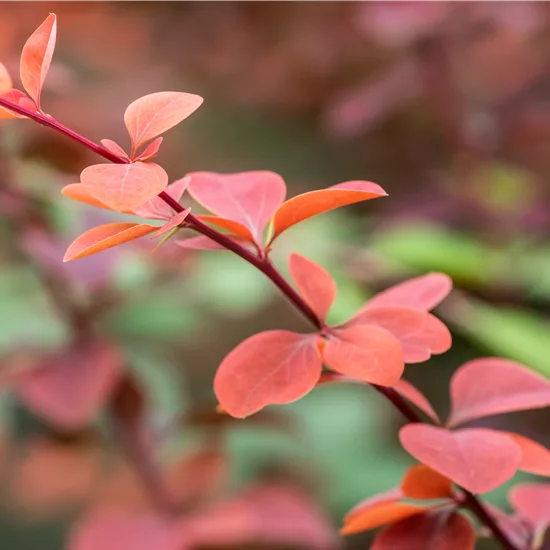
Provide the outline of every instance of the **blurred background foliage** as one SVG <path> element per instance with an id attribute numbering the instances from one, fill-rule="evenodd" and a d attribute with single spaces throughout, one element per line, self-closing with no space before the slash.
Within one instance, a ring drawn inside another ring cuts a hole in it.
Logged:
<path id="1" fill-rule="evenodd" d="M 127 144 L 122 118 L 125 107 L 137 97 L 156 91 L 174 89 L 204 95 L 205 106 L 166 137 L 159 159 L 174 180 L 193 170 L 225 171 L 270 169 L 284 176 L 291 195 L 352 179 L 374 180 L 388 191 L 389 197 L 311 219 L 279 239 L 274 258 L 283 271 L 289 251 L 298 251 L 326 266 L 340 284 L 333 320 L 345 320 L 373 293 L 408 277 L 431 271 L 447 272 L 457 289 L 437 312 L 453 331 L 453 350 L 427 364 L 407 367 L 406 377 L 418 385 L 444 413 L 448 407 L 447 380 L 460 363 L 476 356 L 504 355 L 550 377 L 549 303 L 550 299 L 550 186 L 549 4 L 528 2 L 343 2 L 232 2 L 0 3 L 0 8 L 0 58 L 15 75 L 22 43 L 51 10 L 59 17 L 58 45 L 43 96 L 44 108 L 65 124 L 96 141 L 107 137 Z M 305 323 L 260 273 L 227 252 L 185 252 L 170 242 L 153 254 L 148 239 L 69 264 L 60 263 L 64 248 L 77 234 L 113 216 L 64 199 L 58 189 L 77 180 L 80 170 L 98 159 L 67 139 L 28 121 L 1 123 L 0 194 L 0 349 L 5 384 L 32 352 L 59 349 L 66 344 L 70 332 L 48 290 L 54 280 L 74 302 L 96 310 L 96 324 L 124 347 L 129 364 L 150 396 L 149 422 L 167 436 L 159 443 L 162 456 L 171 457 L 203 439 L 223 445 L 229 459 L 229 491 L 261 479 L 285 480 L 313 496 L 338 526 L 343 515 L 359 500 L 394 486 L 412 461 L 399 447 L 396 436 L 401 420 L 379 396 L 364 388 L 333 385 L 319 388 L 299 402 L 244 422 L 214 422 L 212 380 L 219 361 L 241 340 L 265 328 L 309 329 Z M 0 537 L 5 548 L 58 550 L 79 506 L 54 506 L 63 490 L 52 481 L 64 477 L 65 467 L 47 456 L 25 471 L 21 449 L 45 443 L 78 453 L 106 429 L 106 417 L 84 433 L 66 434 L 28 413 L 8 390 L 1 400 L 4 440 L 0 461 L 3 479 Z M 485 425 L 506 426 L 550 446 L 547 412 L 533 412 L 485 421 Z M 348 548 L 365 548 L 369 534 L 346 539 Z M 488 496 L 504 506 L 505 487 Z M 88 456 L 85 452 L 75 463 L 79 472 Z"/>

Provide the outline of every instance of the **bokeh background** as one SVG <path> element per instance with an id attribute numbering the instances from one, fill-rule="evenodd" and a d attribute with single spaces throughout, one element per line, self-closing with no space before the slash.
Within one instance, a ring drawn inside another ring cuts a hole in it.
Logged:
<path id="1" fill-rule="evenodd" d="M 0 58 L 17 76 L 19 49 L 49 12 L 58 13 L 58 43 L 41 103 L 57 119 L 95 141 L 108 137 L 128 146 L 122 118 L 127 104 L 146 93 L 171 89 L 201 94 L 206 101 L 196 114 L 165 136 L 159 160 L 174 180 L 195 169 L 222 172 L 269 169 L 283 175 L 291 195 L 353 179 L 375 180 L 390 197 L 329 213 L 299 225 L 279 239 L 273 257 L 284 271 L 287 254 L 295 250 L 321 263 L 339 282 L 339 294 L 331 319 L 344 320 L 372 294 L 408 277 L 432 271 L 447 272 L 457 289 L 436 313 L 453 329 L 454 348 L 427 363 L 408 367 L 405 375 L 428 395 L 443 415 L 448 409 L 448 379 L 459 364 L 476 356 L 504 355 L 550 377 L 550 327 L 547 314 L 550 297 L 550 41 L 549 3 L 502 2 L 140 2 L 1 2 L 0 7 Z M 221 359 L 242 339 L 267 328 L 309 329 L 307 325 L 261 274 L 228 253 L 184 251 L 170 242 L 153 254 L 147 239 L 70 264 L 60 263 L 66 245 L 81 232 L 114 216 L 62 198 L 60 187 L 77 181 L 80 170 L 99 159 L 66 138 L 28 121 L 8 121 L 0 125 L 0 355 L 2 359 L 0 537 L 2 548 L 57 550 L 63 548 L 66 535 L 100 487 L 107 502 L 137 490 L 123 462 L 106 480 L 98 465 L 118 447 L 110 436 L 108 415 L 102 413 L 90 427 L 72 433 L 60 429 L 28 411 L 12 389 L 13 374 L 71 340 L 71 327 L 54 295 L 94 314 L 94 325 L 121 345 L 148 398 L 147 421 L 159 435 L 158 455 L 165 462 L 202 448 L 211 454 L 199 498 L 229 498 L 253 483 L 289 486 L 315 503 L 336 529 L 345 513 L 363 498 L 395 486 L 412 460 L 399 446 L 396 435 L 402 421 L 386 402 L 366 388 L 331 385 L 320 388 L 293 405 L 272 408 L 244 423 L 217 418 L 211 380 Z M 511 428 L 550 447 L 548 412 L 514 414 L 485 421 L 482 425 Z M 369 534 L 346 538 L 344 548 L 368 547 Z M 279 547 L 276 535 L 254 542 L 257 548 Z M 504 487 L 487 496 L 506 508 Z M 291 541 L 295 547 L 312 546 L 310 535 Z M 195 470 L 182 475 L 184 485 L 198 475 Z M 478 547 L 495 548 L 489 541 Z"/>

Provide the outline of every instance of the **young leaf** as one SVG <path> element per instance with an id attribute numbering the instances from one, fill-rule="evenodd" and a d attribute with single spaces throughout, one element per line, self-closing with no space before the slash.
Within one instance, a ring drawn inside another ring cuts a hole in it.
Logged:
<path id="1" fill-rule="evenodd" d="M 112 140 L 108 139 L 102 139 L 100 142 L 105 148 L 114 154 L 119 156 L 129 162 L 129 157 L 122 147 Z"/>
<path id="2" fill-rule="evenodd" d="M 168 183 L 168 176 L 161 166 L 153 163 L 136 163 L 134 164 L 103 164 L 88 166 L 81 174 L 81 182 L 89 193 L 107 206 L 118 211 L 125 211 L 132 210 L 142 205 L 157 195 L 165 189 Z"/>
<path id="3" fill-rule="evenodd" d="M 171 218 L 175 213 L 172 209 L 164 200 L 159 197 L 154 197 L 145 203 L 133 209 L 133 213 L 138 216 L 148 219 L 167 220 Z M 187 176 L 175 181 L 167 186 L 164 191 L 173 199 L 179 203 L 183 195 L 189 184 L 190 180 Z"/>
<path id="4" fill-rule="evenodd" d="M 520 447 L 522 451 L 522 461 L 519 469 L 532 474 L 543 476 L 550 476 L 550 450 L 533 440 L 524 436 L 514 433 L 506 432 Z"/>
<path id="5" fill-rule="evenodd" d="M 92 196 L 82 184 L 78 183 L 70 184 L 65 186 L 61 189 L 61 193 L 68 198 L 69 198 L 78 202 L 81 202 L 92 206 L 111 210 L 111 209 L 93 196 Z"/>
<path id="6" fill-rule="evenodd" d="M 163 137 L 159 137 L 147 145 L 145 149 L 139 156 L 134 159 L 134 161 L 146 161 L 150 160 L 156 156 L 159 150 L 161 144 L 163 140 Z"/>
<path id="7" fill-rule="evenodd" d="M 355 326 L 338 331 L 337 336 L 329 338 L 323 350 L 323 359 L 327 367 L 339 373 L 357 378 L 366 382 L 387 386 L 393 386 L 400 378 L 404 369 L 403 355 L 400 343 L 393 335 L 382 327 L 370 326 Z"/>
<path id="8" fill-rule="evenodd" d="M 278 174 L 267 171 L 250 171 L 232 174 L 222 174 L 211 172 L 196 172 L 189 174 L 191 181 L 189 188 L 189 192 L 196 201 L 210 211 L 222 217 L 245 226 L 250 231 L 257 242 L 261 242 L 263 232 L 274 213 L 284 200 L 286 192 L 286 186 L 283 179 Z"/>
<path id="9" fill-rule="evenodd" d="M 137 239 L 157 230 L 159 227 L 144 224 L 124 223 L 115 222 L 103 225 L 94 228 L 81 235 L 70 245 L 65 254 L 63 261 L 66 262 L 82 258 L 122 244 Z"/>
<path id="10" fill-rule="evenodd" d="M 0 62 L 0 96 L 11 90 L 13 86 L 11 77 L 7 69 L 4 64 Z"/>
<path id="11" fill-rule="evenodd" d="M 153 234 L 151 238 L 156 238 L 166 234 L 181 225 L 189 214 L 191 209 L 187 209 L 171 217 L 160 229 Z"/>
<path id="12" fill-rule="evenodd" d="M 40 111 L 40 96 L 45 79 L 49 69 L 55 47 L 57 26 L 55 14 L 50 14 L 46 19 L 29 38 L 23 47 L 21 55 L 20 72 L 21 81 L 25 90 L 34 101 Z"/>
<path id="13" fill-rule="evenodd" d="M 425 396 L 415 387 L 410 383 L 403 379 L 400 379 L 393 387 L 394 390 L 417 407 L 436 423 L 440 425 L 440 421 L 439 417 Z"/>
<path id="14" fill-rule="evenodd" d="M 344 325 L 346 327 L 364 325 L 374 325 L 383 327 L 395 336 L 401 342 L 405 363 L 416 363 L 428 360 L 433 353 L 441 353 L 448 350 L 451 345 L 451 336 L 446 326 L 430 314 L 426 312 L 408 307 L 393 307 L 389 306 L 362 310 Z"/>
<path id="15" fill-rule="evenodd" d="M 442 512 L 420 515 L 406 519 L 388 527 L 377 536 L 371 550 L 474 550 L 476 537 L 474 529 L 470 522 L 462 515 L 456 512 L 440 511 Z"/>
<path id="16" fill-rule="evenodd" d="M 487 429 L 466 429 L 453 432 L 442 428 L 421 424 L 409 424 L 401 429 L 399 435 L 403 447 L 416 459 L 457 484 L 474 493 L 485 493 L 501 485 L 513 476 L 520 466 L 522 457 L 521 449 L 508 435 Z"/>
<path id="17" fill-rule="evenodd" d="M 255 243 L 255 239 L 249 228 L 235 221 L 217 216 L 207 215 L 199 215 L 198 218 L 203 221 L 226 230 L 243 239 L 252 243 Z"/>
<path id="18" fill-rule="evenodd" d="M 527 521 L 530 525 L 537 529 L 545 528 L 550 525 L 550 484 L 534 483 L 525 483 L 515 486 L 510 492 L 509 499 L 512 506 L 520 517 Z"/>
<path id="19" fill-rule="evenodd" d="M 435 471 L 423 464 L 418 464 L 413 466 L 408 470 L 403 479 L 401 485 L 401 489 L 405 497 L 416 499 L 431 499 L 452 498 L 453 494 L 453 485 L 451 480 Z"/>
<path id="20" fill-rule="evenodd" d="M 297 400 L 309 392 L 316 384 L 321 374 L 322 365 L 316 337 L 309 335 L 302 335 L 287 331 L 273 330 L 254 335 L 240 344 L 225 357 L 218 369 L 214 383 L 214 390 L 222 409 L 234 417 L 243 418 L 258 411 L 267 405 L 288 403 Z"/>
<path id="21" fill-rule="evenodd" d="M 404 282 L 394 286 L 382 292 L 371 298 L 361 311 L 368 309 L 389 306 L 408 307 L 428 311 L 432 309 L 445 299 L 452 289 L 452 280 L 447 275 L 440 273 L 431 273 Z"/>
<path id="22" fill-rule="evenodd" d="M 124 114 L 124 120 L 132 142 L 132 151 L 135 152 L 147 142 L 177 125 L 194 112 L 203 103 L 203 98 L 197 95 L 178 92 L 158 92 L 141 97 L 129 105 Z"/>
<path id="23" fill-rule="evenodd" d="M 314 311 L 321 321 L 324 321 L 336 297 L 337 290 L 336 283 L 329 273 L 317 264 L 301 255 L 295 254 L 291 254 L 289 261 L 289 266 L 290 274 L 301 295 L 307 303 Z"/>
<path id="24" fill-rule="evenodd" d="M 454 375 L 450 385 L 452 408 L 449 424 L 453 426 L 482 417 L 509 412 L 546 407 L 550 406 L 550 381 L 534 373 L 525 367 L 513 361 L 499 358 L 483 358 L 470 361 L 461 366 Z"/>
<path id="25" fill-rule="evenodd" d="M 94 342 L 90 344 L 78 346 L 46 358 L 38 368 L 23 373 L 17 384 L 17 391 L 24 404 L 35 413 L 66 429 L 76 429 L 84 427 L 91 421 L 108 399 L 120 376 L 122 361 L 117 349 L 104 342 Z"/>
<path id="26" fill-rule="evenodd" d="M 275 213 L 273 220 L 273 231 L 272 241 L 284 231 L 294 225 L 322 213 L 347 205 L 387 195 L 381 187 L 371 182 L 361 181 L 351 181 L 338 184 L 323 190 L 318 190 L 306 193 L 293 197 L 280 206 Z"/>

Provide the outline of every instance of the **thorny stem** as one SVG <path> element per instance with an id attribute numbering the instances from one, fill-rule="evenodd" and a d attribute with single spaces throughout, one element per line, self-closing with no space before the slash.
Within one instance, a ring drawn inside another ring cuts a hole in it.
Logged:
<path id="1" fill-rule="evenodd" d="M 233 252 L 258 269 L 268 277 L 295 306 L 311 321 L 317 329 L 323 329 L 323 325 L 315 313 L 301 297 L 282 276 L 268 259 L 258 257 L 225 235 L 210 227 L 194 216 L 190 214 L 186 217 L 187 226 L 210 238 L 227 249 Z M 51 128 L 78 142 L 111 162 L 125 165 L 128 161 L 66 127 L 48 115 L 31 111 L 0 97 L 0 106 L 27 117 L 43 125 Z M 484 525 L 488 527 L 506 550 L 519 550 L 511 541 L 476 496 L 464 489 L 464 507 L 470 510 Z M 423 420 L 395 390 L 372 384 L 373 388 L 387 398 L 402 414 L 409 422 L 419 423 Z M 158 196 L 178 213 L 185 209 L 179 203 L 163 191 Z M 151 489 L 151 479 L 144 479 L 145 485 Z"/>

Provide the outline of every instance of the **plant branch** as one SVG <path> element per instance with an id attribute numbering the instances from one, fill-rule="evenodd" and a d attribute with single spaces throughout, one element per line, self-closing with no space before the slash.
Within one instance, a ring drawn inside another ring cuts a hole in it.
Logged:
<path id="1" fill-rule="evenodd" d="M 312 322 L 317 329 L 322 329 L 323 325 L 315 313 L 296 291 L 288 283 L 268 259 L 260 258 L 225 235 L 212 228 L 191 214 L 186 217 L 187 226 L 210 238 L 254 266 L 267 276 L 296 307 Z M 128 161 L 66 127 L 51 117 L 37 112 L 33 112 L 0 97 L 0 106 L 27 117 L 43 125 L 51 128 L 78 142 L 113 163 L 126 164 Z M 141 463 L 142 451 L 139 440 L 128 437 L 128 433 L 120 432 L 128 449 L 136 461 L 135 465 L 145 484 L 151 491 L 158 505 L 167 510 L 171 509 L 171 505 L 162 494 L 155 494 L 159 490 L 159 479 L 148 463 Z M 475 495 L 463 489 L 465 495 L 464 506 L 472 512 L 484 525 L 488 527 L 506 550 L 518 550 Z M 393 389 L 372 384 L 372 387 L 386 397 L 392 404 L 410 422 L 423 422 L 414 409 Z M 158 196 L 178 213 L 185 209 L 164 191 Z"/>

